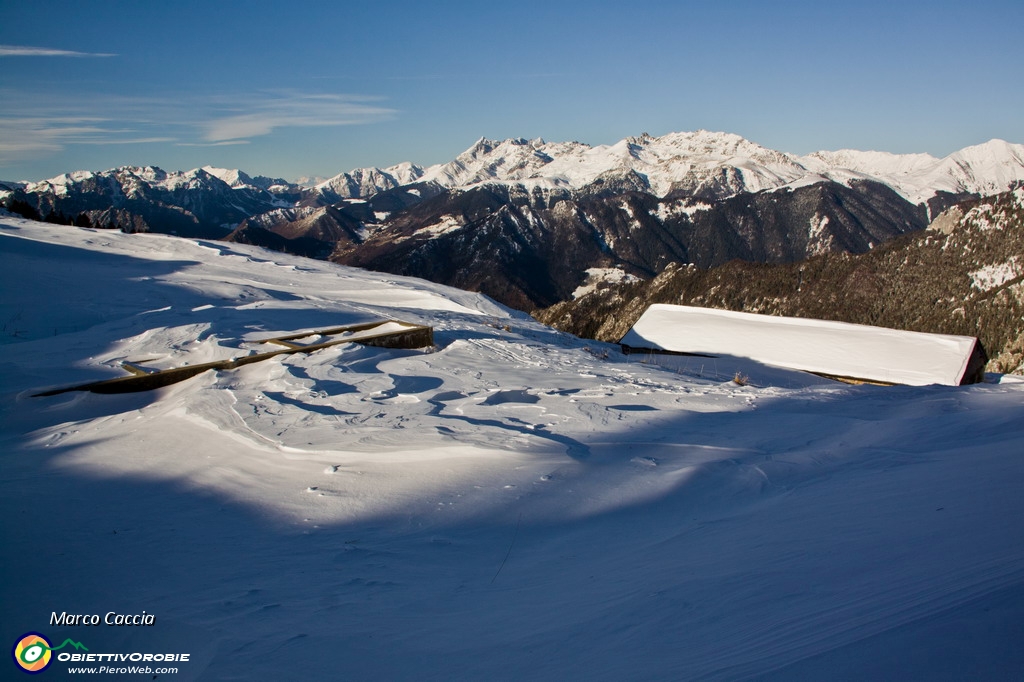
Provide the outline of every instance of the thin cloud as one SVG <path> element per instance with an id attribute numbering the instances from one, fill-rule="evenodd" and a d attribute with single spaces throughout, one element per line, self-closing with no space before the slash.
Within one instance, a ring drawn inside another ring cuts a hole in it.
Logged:
<path id="1" fill-rule="evenodd" d="M 123 96 L 77 95 L 66 93 L 28 93 L 0 88 L 0 98 L 7 110 L 0 117 L 0 166 L 39 157 L 59 154 L 71 145 L 92 145 L 171 144 L 178 146 L 208 147 L 249 144 L 251 139 L 272 135 L 277 129 L 291 128 L 363 125 L 392 118 L 397 111 L 377 105 L 375 98 L 354 95 L 318 94 L 284 91 L 237 95 L 127 97 Z"/>
<path id="2" fill-rule="evenodd" d="M 229 140 L 231 141 L 226 141 L 206 143 L 198 143 L 180 142 L 176 143 L 176 146 L 191 147 L 215 147 L 250 144 L 250 140 Z"/>
<path id="3" fill-rule="evenodd" d="M 86 143 L 97 140 L 99 136 L 105 135 L 107 131 L 102 125 L 103 119 L 90 117 L 52 116 L 50 117 L 36 117 L 0 118 L 0 162 L 28 159 L 35 156 L 60 152 L 70 143 Z"/>
<path id="4" fill-rule="evenodd" d="M 494 77 L 489 74 L 436 73 L 438 74 L 415 74 L 384 76 L 382 79 L 396 81 L 418 81 L 451 80 L 465 81 L 473 79 L 484 80 Z M 501 74 L 501 78 L 506 80 L 513 79 L 538 79 L 563 78 L 573 76 L 568 72 L 516 72 L 514 73 Z"/>
<path id="5" fill-rule="evenodd" d="M 477 80 L 484 81 L 493 79 L 495 75 L 488 73 L 452 72 L 444 73 L 399 74 L 387 75 L 373 75 L 372 80 L 403 81 L 466 81 Z M 504 73 L 499 76 L 503 79 L 537 79 L 568 78 L 578 76 L 576 72 L 558 71 L 547 71 L 543 72 L 520 72 Z M 369 80 L 372 76 L 345 74 L 322 74 L 308 76 L 312 80 L 344 80 L 348 81 Z"/>
<path id="6" fill-rule="evenodd" d="M 78 141 L 79 144 L 108 145 L 141 144 L 161 143 L 170 142 L 175 142 L 177 138 L 169 137 L 141 137 L 139 138 L 130 138 L 118 139 L 114 138 L 102 139 L 98 138 Z"/>
<path id="7" fill-rule="evenodd" d="M 325 127 L 367 124 L 392 118 L 397 112 L 392 109 L 371 105 L 372 98 L 341 95 L 313 95 L 293 93 L 279 96 L 269 96 L 249 102 L 243 107 L 244 113 L 218 115 L 201 124 L 205 139 L 211 142 L 221 142 L 269 135 L 276 129 L 286 127 Z"/>
<path id="8" fill-rule="evenodd" d="M 57 49 L 35 47 L 27 46 L 5 45 L 0 45 L 0 57 L 24 56 L 33 57 L 63 57 L 82 58 L 105 57 L 115 57 L 119 55 L 110 53 L 91 53 Z"/>

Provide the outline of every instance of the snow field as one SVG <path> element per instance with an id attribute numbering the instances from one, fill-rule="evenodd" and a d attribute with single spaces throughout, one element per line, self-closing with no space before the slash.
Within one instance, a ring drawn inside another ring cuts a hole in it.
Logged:
<path id="1" fill-rule="evenodd" d="M 1012 680 L 1024 667 L 1018 640 L 1024 604 L 1024 547 L 1020 418 L 1024 384 L 1004 382 L 965 387 L 851 387 L 730 357 L 715 368 L 657 366 L 551 330 L 477 295 L 409 279 L 343 268 L 238 245 L 104 232 L 0 220 L 3 339 L 0 432 L 6 642 L 33 628 L 112 651 L 122 646 L 193 653 L 176 679 L 608 680 L 791 679 Z M 76 393 L 33 399 L 39 389 L 120 375 L 124 358 L 177 366 L 247 353 L 256 339 L 381 317 L 434 326 L 436 348 L 406 351 L 346 345 L 203 375 L 155 392 L 110 396 Z M 51 612 L 102 613 L 156 613 L 157 625 L 131 632 L 46 628 Z M 750 378 L 743 386 L 729 380 L 738 370 Z"/>

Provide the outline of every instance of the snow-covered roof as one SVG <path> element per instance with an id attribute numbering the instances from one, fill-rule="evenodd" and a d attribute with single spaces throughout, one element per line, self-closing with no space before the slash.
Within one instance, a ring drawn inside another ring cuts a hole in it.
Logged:
<path id="1" fill-rule="evenodd" d="M 914 332 L 831 321 L 765 315 L 677 305 L 655 304 L 648 309 L 620 341 L 624 346 L 677 352 L 746 357 L 766 364 L 840 377 L 847 377 L 879 382 L 914 385 L 942 384 L 959 385 L 972 379 L 966 375 L 978 341 L 973 337 Z"/>

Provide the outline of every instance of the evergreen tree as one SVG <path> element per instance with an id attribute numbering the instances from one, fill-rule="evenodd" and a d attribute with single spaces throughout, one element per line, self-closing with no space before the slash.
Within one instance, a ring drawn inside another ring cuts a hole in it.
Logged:
<path id="1" fill-rule="evenodd" d="M 46 215 L 44 221 L 48 223 L 66 225 L 72 224 L 71 219 L 60 211 L 55 209 Z"/>
<path id="2" fill-rule="evenodd" d="M 38 210 L 26 201 L 18 199 L 12 199 L 6 208 L 12 213 L 20 215 L 26 219 L 40 221 L 42 218 Z"/>

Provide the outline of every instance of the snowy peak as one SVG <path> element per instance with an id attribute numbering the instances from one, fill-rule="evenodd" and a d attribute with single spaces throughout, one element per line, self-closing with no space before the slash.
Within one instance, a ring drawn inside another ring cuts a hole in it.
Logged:
<path id="1" fill-rule="evenodd" d="M 875 180 L 887 184 L 913 203 L 922 203 L 940 191 L 955 194 L 965 193 L 987 195 L 1004 191 L 1014 183 L 1024 179 L 1024 146 L 995 139 L 985 143 L 965 148 L 940 159 L 927 154 L 898 154 L 844 150 L 833 152 L 822 151 L 797 159 L 811 171 L 838 182 L 846 182 L 855 177 Z"/>
<path id="2" fill-rule="evenodd" d="M 748 159 L 762 164 L 791 163 L 788 156 L 750 141 L 736 134 L 700 130 L 693 132 L 670 133 L 659 138 L 646 135 L 631 140 L 636 144 L 650 150 L 656 157 L 661 158 L 666 156 L 725 161 L 732 159 Z"/>
<path id="3" fill-rule="evenodd" d="M 230 169 L 218 168 L 210 166 L 204 166 L 201 170 L 223 181 L 230 186 L 234 188 L 248 186 L 253 186 L 253 182 L 252 178 L 243 172 L 237 169 Z"/>
<path id="4" fill-rule="evenodd" d="M 428 168 L 423 178 L 450 187 L 465 187 L 486 182 L 515 182 L 544 177 L 553 178 L 556 174 L 545 169 L 555 159 L 564 156 L 570 156 L 581 150 L 590 149 L 587 145 L 576 143 L 549 145 L 542 139 L 529 140 L 518 138 L 498 141 L 482 138 L 451 162 Z"/>
<path id="5" fill-rule="evenodd" d="M 247 190 L 251 192 L 286 192 L 294 190 L 295 186 L 283 180 L 261 176 L 253 177 L 237 169 L 226 169 L 209 166 L 183 171 L 169 172 L 155 166 L 124 166 L 100 172 L 76 171 L 35 183 L 28 183 L 24 189 L 31 192 L 44 192 L 51 191 L 61 195 L 77 191 L 85 191 L 99 183 L 119 186 L 125 196 L 132 197 L 153 190 L 174 192 L 185 190 L 224 192 L 231 190 Z"/>
<path id="6" fill-rule="evenodd" d="M 32 211 L 55 222 L 74 221 L 133 231 L 152 231 L 199 237 L 222 237 L 250 216 L 275 208 L 294 204 L 299 192 L 295 186 L 278 185 L 275 179 L 248 176 L 240 171 L 210 167 L 170 172 L 155 166 L 124 166 L 100 172 L 77 171 L 25 186 L 12 192 L 9 198 L 22 203 L 24 211 Z"/>
<path id="7" fill-rule="evenodd" d="M 210 166 L 183 171 L 169 172 L 155 166 L 123 166 L 102 172 L 76 171 L 36 183 L 28 183 L 24 189 L 33 192 L 51 191 L 61 194 L 85 190 L 98 183 L 119 186 L 124 195 L 130 197 L 153 190 L 174 192 L 185 190 L 196 190 L 210 192 L 227 192 L 237 190 L 252 193 L 285 193 L 297 191 L 297 187 L 282 179 L 262 176 L 251 176 L 237 169 L 227 169 Z"/>
<path id="8" fill-rule="evenodd" d="M 986 143 L 965 148 L 948 156 L 939 163 L 939 174 L 957 183 L 963 190 L 984 195 L 996 193 L 1004 190 L 1013 183 L 1024 180 L 1024 144 L 1012 144 L 996 138 Z"/>
<path id="9" fill-rule="evenodd" d="M 239 192 L 282 194 L 294 194 L 301 190 L 298 186 L 281 178 L 273 178 L 261 175 L 251 176 L 237 169 L 225 169 L 207 166 L 202 168 L 190 171 L 184 175 L 198 178 L 202 177 L 208 178 L 211 182 L 215 180 L 226 185 L 232 190 Z"/>
<path id="10" fill-rule="evenodd" d="M 312 190 L 331 203 L 343 199 L 364 198 L 380 192 L 419 181 L 423 174 L 423 168 L 407 162 L 404 162 L 384 169 L 376 168 L 361 168 L 337 175 L 316 185 Z"/>
<path id="11" fill-rule="evenodd" d="M 96 173 L 89 171 L 77 171 L 27 185 L 26 191 L 41 192 L 51 191 L 59 195 L 103 182 L 114 182 L 126 196 L 131 196 L 147 189 L 159 189 L 169 191 L 227 185 L 224 181 L 203 169 L 195 169 L 188 171 L 168 172 L 156 166 L 125 166 Z"/>
<path id="12" fill-rule="evenodd" d="M 697 131 L 689 133 L 673 133 L 660 137 L 644 134 L 622 140 L 612 145 L 592 146 L 577 142 L 549 143 L 540 138 L 529 140 L 518 138 L 498 141 L 481 138 L 451 162 L 427 169 L 423 177 L 448 187 L 465 187 L 488 182 L 517 183 L 522 182 L 560 187 L 583 188 L 601 178 L 636 174 L 642 177 L 655 193 L 663 195 L 679 186 L 696 189 L 712 185 L 715 179 L 731 174 L 739 180 L 728 192 L 755 191 L 784 184 L 806 172 L 787 155 L 763 147 L 734 134 Z"/>
<path id="13" fill-rule="evenodd" d="M 272 178 L 264 176 L 251 176 L 237 169 L 227 169 L 208 166 L 204 166 L 201 170 L 223 181 L 233 189 L 251 189 L 275 192 L 288 192 L 297 190 L 297 186 L 281 178 Z"/>
<path id="14" fill-rule="evenodd" d="M 839 168 L 866 174 L 880 174 L 903 175 L 916 174 L 928 171 L 938 163 L 939 159 L 925 153 L 915 154 L 896 154 L 885 152 L 844 149 L 836 151 L 818 151 L 796 160 L 810 170 L 816 172 L 825 172 Z"/>
<path id="15" fill-rule="evenodd" d="M 803 175 L 806 171 L 787 155 L 767 148 L 734 134 L 701 130 L 689 133 L 673 133 L 657 138 L 646 137 L 629 145 L 629 157 L 622 155 L 623 160 L 636 159 L 631 169 L 646 175 L 657 194 L 664 195 L 674 188 L 697 194 L 707 194 L 716 198 L 742 192 L 755 192 L 780 186 Z M 722 184 L 722 178 L 731 178 L 727 185 Z"/>

